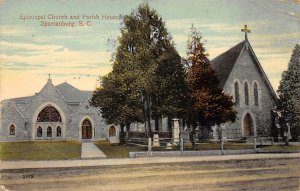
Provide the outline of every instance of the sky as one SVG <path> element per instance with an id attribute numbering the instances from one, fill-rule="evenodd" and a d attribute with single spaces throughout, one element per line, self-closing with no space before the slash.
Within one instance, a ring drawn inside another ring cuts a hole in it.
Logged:
<path id="1" fill-rule="evenodd" d="M 54 85 L 66 82 L 82 90 L 94 90 L 97 86 L 99 77 L 104 75 L 111 71 L 112 67 L 111 55 L 118 44 L 117 40 L 122 26 L 120 16 L 129 14 L 137 8 L 145 0 L 25 0 L 0 0 L 0 101 L 9 98 L 28 96 L 40 91 L 47 81 L 49 72 Z M 300 44 L 300 0 L 155 0 L 148 0 L 149 6 L 157 11 L 164 21 L 169 32 L 172 36 L 177 50 L 182 57 L 186 57 L 186 45 L 190 29 L 192 24 L 199 29 L 203 36 L 204 44 L 210 59 L 212 59 L 245 39 L 241 30 L 246 23 L 251 30 L 248 38 L 259 60 L 275 91 L 278 87 L 282 72 L 286 70 L 292 51 L 296 44 Z M 48 26 L 52 22 L 63 22 L 65 26 Z"/>

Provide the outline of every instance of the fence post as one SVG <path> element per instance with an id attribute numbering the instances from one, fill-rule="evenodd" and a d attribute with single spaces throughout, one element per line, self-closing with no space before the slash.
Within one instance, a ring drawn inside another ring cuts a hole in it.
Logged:
<path id="1" fill-rule="evenodd" d="M 224 141 L 222 136 L 221 139 L 221 154 L 224 155 Z"/>
<path id="2" fill-rule="evenodd" d="M 254 151 L 257 152 L 256 143 L 256 137 L 254 137 L 253 140 L 254 147 Z"/>
<path id="3" fill-rule="evenodd" d="M 152 142 L 151 137 L 149 137 L 148 140 L 148 154 L 147 152 L 148 156 L 151 155 L 152 155 L 151 148 L 151 140 Z"/>

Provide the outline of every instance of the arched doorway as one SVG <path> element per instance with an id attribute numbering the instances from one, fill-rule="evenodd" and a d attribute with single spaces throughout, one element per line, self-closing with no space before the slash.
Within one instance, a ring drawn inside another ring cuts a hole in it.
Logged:
<path id="1" fill-rule="evenodd" d="M 89 119 L 85 119 L 82 123 L 82 139 L 92 139 L 92 125 Z"/>
<path id="2" fill-rule="evenodd" d="M 244 118 L 244 137 L 249 137 L 254 135 L 254 126 L 253 119 L 249 113 L 248 112 Z"/>

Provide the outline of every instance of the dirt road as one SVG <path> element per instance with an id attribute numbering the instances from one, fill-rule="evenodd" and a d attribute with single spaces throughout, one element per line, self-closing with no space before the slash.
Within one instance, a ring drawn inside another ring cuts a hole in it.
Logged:
<path id="1" fill-rule="evenodd" d="M 0 185 L 3 185 L 11 191 L 28 191 L 35 190 L 52 191 L 57 190 L 61 191 L 70 190 L 74 191 L 89 190 L 111 190 L 115 191 L 120 190 L 141 190 L 145 191 L 150 190 L 215 190 L 219 191 L 240 190 L 259 190 L 270 191 L 274 190 L 300 191 L 300 161 L 298 157 L 297 159 L 242 160 L 207 162 L 192 162 L 165 164 L 124 165 L 120 166 L 108 166 L 79 168 L 57 169 L 16 170 L 2 171 L 1 174 Z"/>

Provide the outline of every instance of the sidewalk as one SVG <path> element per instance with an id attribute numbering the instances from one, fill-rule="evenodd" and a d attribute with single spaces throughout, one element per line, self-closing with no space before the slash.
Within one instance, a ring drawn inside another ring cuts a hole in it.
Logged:
<path id="1" fill-rule="evenodd" d="M 2 170 L 19 169 L 44 168 L 65 168 L 80 167 L 101 166 L 124 165 L 129 165 L 133 164 L 135 165 L 142 164 L 165 163 L 171 163 L 190 162 L 213 161 L 239 160 L 269 159 L 286 158 L 300 158 L 300 153 L 294 153 L 288 154 L 256 154 L 234 155 L 210 156 L 183 157 L 160 157 L 138 158 L 111 159 L 102 159 L 98 160 L 94 159 L 80 160 L 72 160 L 50 161 L 0 161 L 0 167 Z"/>
<path id="2" fill-rule="evenodd" d="M 95 159 L 106 158 L 107 156 L 92 142 L 82 142 L 81 153 L 81 159 Z"/>

